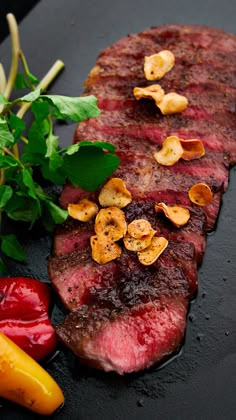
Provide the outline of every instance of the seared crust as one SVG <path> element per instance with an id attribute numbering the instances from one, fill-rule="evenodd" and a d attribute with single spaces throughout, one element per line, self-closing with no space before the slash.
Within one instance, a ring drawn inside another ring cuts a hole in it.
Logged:
<path id="1" fill-rule="evenodd" d="M 235 113 L 236 89 L 236 36 L 211 27 L 186 25 L 164 25 L 146 30 L 139 34 L 130 34 L 101 52 L 85 83 L 86 94 L 96 95 L 102 112 L 100 117 L 81 122 L 75 131 L 74 142 L 86 139 L 112 142 L 116 147 L 121 163 L 114 176 L 123 178 L 134 200 L 124 209 L 128 223 L 137 218 L 147 218 L 160 236 L 165 236 L 169 241 L 169 245 L 157 261 L 150 267 L 142 266 L 134 253 L 123 250 L 121 258 L 101 267 L 91 260 L 89 242 L 84 227 L 72 221 L 62 226 L 55 240 L 55 256 L 49 262 L 49 272 L 53 283 L 67 308 L 73 311 L 57 329 L 58 336 L 69 348 L 92 365 L 105 370 L 114 370 L 121 374 L 146 368 L 178 350 L 184 335 L 188 305 L 197 288 L 197 264 L 201 263 L 205 247 L 205 232 L 213 229 L 218 215 L 222 194 L 228 187 L 228 168 L 236 162 L 236 136 Z M 151 84 L 144 78 L 143 65 L 145 56 L 154 54 L 167 48 L 175 54 L 175 67 L 159 81 L 165 92 L 173 91 L 187 97 L 189 105 L 181 114 L 164 116 L 150 99 L 136 100 L 133 95 L 133 87 Z M 159 149 L 164 139 L 171 135 L 185 139 L 198 138 L 202 140 L 207 154 L 201 159 L 189 162 L 180 160 L 172 167 L 164 167 L 156 163 L 152 154 Z M 155 214 L 154 202 L 163 202 L 170 205 L 177 204 L 188 208 L 192 217 L 184 228 L 176 228 L 161 214 Z M 188 199 L 188 188 L 198 182 L 205 182 L 212 188 L 213 200 L 211 204 L 200 209 Z M 67 184 L 61 197 L 62 207 L 91 194 Z M 83 250 L 77 249 L 82 243 Z M 97 199 L 97 192 L 92 198 Z"/>

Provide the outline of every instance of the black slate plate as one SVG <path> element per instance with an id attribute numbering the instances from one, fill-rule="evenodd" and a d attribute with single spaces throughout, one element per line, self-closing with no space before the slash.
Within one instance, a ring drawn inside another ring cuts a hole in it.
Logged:
<path id="1" fill-rule="evenodd" d="M 235 308 L 236 286 L 236 258 L 235 247 L 236 225 L 235 209 L 236 203 L 236 176 L 235 169 L 231 169 L 229 188 L 223 199 L 222 207 L 216 231 L 207 238 L 207 249 L 203 264 L 199 270 L 199 289 L 197 299 L 191 304 L 185 342 L 181 353 L 165 366 L 155 367 L 148 371 L 122 377 L 84 368 L 66 349 L 61 349 L 59 355 L 50 363 L 44 365 L 58 382 L 64 391 L 66 402 L 62 410 L 50 418 L 64 420 L 106 420 L 173 419 L 230 420 L 235 418 L 236 408 L 235 392 L 236 386 L 236 312 Z M 99 52 L 105 47 L 131 32 L 139 32 L 150 26 L 165 23 L 188 23 L 205 24 L 218 27 L 230 32 L 235 32 L 236 1 L 232 0 L 200 0 L 196 3 L 185 0 L 163 2 L 152 0 L 120 0 L 116 2 L 105 0 L 84 2 L 76 0 L 42 0 L 20 25 L 22 45 L 31 65 L 32 72 L 41 77 L 58 57 L 65 61 L 66 69 L 52 87 L 50 91 L 67 95 L 79 95 L 82 91 L 82 85 Z M 51 247 L 50 237 L 42 236 L 39 232 L 25 233 L 25 226 L 21 227 L 29 257 L 28 265 L 8 264 L 12 275 L 22 274 L 47 280 L 47 257 L 50 253 Z M 27 420 L 40 418 L 38 416 L 10 403 L 1 400 L 0 420 Z M 62 145 L 71 143 L 74 126 L 65 127 L 61 126 L 59 130 Z M 2 63 L 9 63 L 9 38 L 0 47 L 1 59 Z M 64 316 L 60 308 L 56 307 L 53 312 L 53 319 L 56 324 Z"/>

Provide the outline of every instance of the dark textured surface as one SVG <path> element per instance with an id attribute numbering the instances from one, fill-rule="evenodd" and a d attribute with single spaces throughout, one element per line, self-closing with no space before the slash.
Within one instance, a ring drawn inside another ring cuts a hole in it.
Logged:
<path id="1" fill-rule="evenodd" d="M 191 306 L 185 342 L 181 355 L 160 370 L 156 368 L 140 374 L 123 377 L 99 372 L 82 367 L 66 350 L 61 351 L 58 357 L 46 366 L 61 386 L 65 394 L 66 404 L 61 412 L 51 417 L 55 419 L 94 419 L 98 420 L 109 419 L 175 419 L 234 420 L 236 411 L 235 390 L 236 350 L 235 277 L 236 273 L 235 248 L 236 225 L 235 220 L 236 192 L 236 171 L 232 168 L 229 189 L 225 195 L 216 231 L 207 238 L 207 249 L 203 264 L 199 271 L 199 289 L 197 298 Z M 113 4 L 105 0 L 101 0 L 98 7 L 97 2 L 93 1 L 86 5 L 74 0 L 67 1 L 61 0 L 48 2 L 45 0 L 40 3 L 21 25 L 22 44 L 32 65 L 32 71 L 42 76 L 53 62 L 59 57 L 66 61 L 67 67 L 51 90 L 67 94 L 76 95 L 82 92 L 82 85 L 98 54 L 103 48 L 130 32 L 138 32 L 152 25 L 174 22 L 208 24 L 234 32 L 236 5 L 234 1 L 199 1 L 197 7 L 187 1 L 159 3 L 153 0 L 145 3 L 145 9 L 142 1 L 121 1 Z M 47 265 L 46 260 L 51 250 L 51 243 L 49 238 L 34 234 L 36 241 L 29 235 L 28 241 L 23 228 L 23 235 L 27 244 L 29 264 L 25 266 L 9 264 L 12 274 L 21 274 L 38 277 L 47 280 Z M 23 420 L 37 419 L 36 415 L 4 402 L 0 412 L 0 418 L 4 420 Z M 71 143 L 74 126 L 60 127 L 61 140 L 65 144 Z M 8 61 L 9 39 L 1 47 L 1 61 Z M 53 310 L 54 323 L 59 323 L 63 317 L 62 312 Z"/>
<path id="2" fill-rule="evenodd" d="M 18 22 L 20 22 L 39 1 L 40 0 L 23 0 L 19 1 L 15 0 L 9 0 L 5 1 L 3 0 L 0 4 L 0 40 L 2 40 L 8 35 L 9 31 L 6 19 L 5 17 L 7 13 L 13 13 L 15 16 Z"/>

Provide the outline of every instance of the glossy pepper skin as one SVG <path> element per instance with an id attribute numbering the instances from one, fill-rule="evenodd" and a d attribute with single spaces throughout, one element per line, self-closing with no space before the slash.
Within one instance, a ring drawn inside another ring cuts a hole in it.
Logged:
<path id="1" fill-rule="evenodd" d="M 20 347 L 28 354 L 36 360 L 41 360 L 50 354 L 56 348 L 56 337 L 55 332 L 48 315 L 48 311 L 50 300 L 50 291 L 48 286 L 38 280 L 22 277 L 16 277 L 12 278 L 0 278 L 0 330 Z"/>
<path id="2" fill-rule="evenodd" d="M 50 415 L 59 407 L 64 403 L 64 397 L 60 388 L 51 376 L 34 360 L 28 355 L 11 340 L 0 332 L 0 397 L 2 397 L 19 404 L 35 412 L 44 415 Z"/>

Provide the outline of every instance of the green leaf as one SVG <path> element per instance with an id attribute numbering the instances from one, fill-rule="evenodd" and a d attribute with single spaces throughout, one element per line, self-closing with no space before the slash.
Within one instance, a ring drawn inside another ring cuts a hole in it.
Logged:
<path id="1" fill-rule="evenodd" d="M 61 150 L 60 153 L 64 153 L 69 155 L 73 155 L 74 153 L 78 152 L 78 151 L 80 147 L 80 143 L 76 143 L 76 144 L 71 145 Z"/>
<path id="2" fill-rule="evenodd" d="M 29 196 L 33 198 L 33 199 L 37 199 L 37 197 L 35 193 L 35 188 L 34 181 L 32 177 L 32 175 L 28 169 L 24 167 L 22 171 L 22 179 L 24 183 L 28 188 L 28 192 Z"/>
<path id="3" fill-rule="evenodd" d="M 32 166 L 37 166 L 43 164 L 44 160 L 44 156 L 41 154 L 27 152 L 22 154 L 21 159 L 22 162 Z"/>
<path id="4" fill-rule="evenodd" d="M 64 153 L 70 155 L 74 154 L 74 153 L 78 152 L 79 149 L 84 146 L 90 146 L 94 147 L 95 146 L 99 148 L 104 149 L 112 153 L 114 153 L 116 148 L 115 147 L 115 146 L 111 144 L 106 142 L 90 141 L 81 141 L 81 142 L 74 144 L 60 150 L 60 153 Z"/>
<path id="5" fill-rule="evenodd" d="M 46 140 L 47 151 L 45 157 L 49 157 L 49 158 L 53 155 L 58 151 L 58 136 L 56 136 L 52 133 L 50 133 Z"/>
<path id="6" fill-rule="evenodd" d="M 79 143 L 80 147 L 85 146 L 93 147 L 96 146 L 97 148 L 104 149 L 112 153 L 114 153 L 116 149 L 116 148 L 113 144 L 106 142 L 96 141 L 90 142 L 92 141 L 82 141 Z"/>
<path id="7" fill-rule="evenodd" d="M 36 121 L 39 122 L 43 121 L 44 119 L 48 117 L 50 110 L 49 104 L 48 102 L 40 101 L 35 101 L 37 102 L 33 102 L 31 109 Z"/>
<path id="8" fill-rule="evenodd" d="M 21 136 L 23 131 L 25 130 L 26 126 L 25 122 L 20 118 L 18 116 L 11 112 L 10 114 L 9 123 L 10 128 L 13 132 L 13 135 L 16 142 L 20 137 Z"/>
<path id="9" fill-rule="evenodd" d="M 16 76 L 15 82 L 14 84 L 14 88 L 17 89 L 23 89 L 28 87 L 28 84 L 26 80 L 25 81 L 25 77 L 24 74 L 20 73 L 19 72 Z"/>
<path id="10" fill-rule="evenodd" d="M 39 83 L 40 82 L 38 78 L 35 76 L 28 70 L 26 73 L 29 80 L 32 85 L 35 85 Z"/>
<path id="11" fill-rule="evenodd" d="M 3 209 L 8 201 L 12 197 L 13 191 L 11 187 L 7 185 L 3 185 L 1 186 L 0 187 L 0 209 Z"/>
<path id="12" fill-rule="evenodd" d="M 14 144 L 14 137 L 11 132 L 8 125 L 6 120 L 4 118 L 0 117 L 0 146 L 6 147 L 11 146 Z"/>
<path id="13" fill-rule="evenodd" d="M 44 178 L 50 181 L 55 184 L 59 185 L 63 185 L 64 184 L 66 179 L 66 175 L 64 173 L 61 169 L 57 167 L 57 163 L 53 162 L 53 160 L 51 160 L 47 159 L 46 161 L 45 159 L 41 166 L 41 171 Z M 55 163 L 55 170 L 53 167 L 53 163 Z M 63 164 L 63 160 L 62 158 L 62 162 Z"/>
<path id="14" fill-rule="evenodd" d="M 45 201 L 45 203 L 47 207 L 54 222 L 54 223 L 59 224 L 63 223 L 67 218 L 68 216 L 68 211 L 66 210 L 61 209 L 61 208 L 51 201 Z"/>
<path id="15" fill-rule="evenodd" d="M 54 112 L 53 114 L 56 118 L 64 120 L 69 119 L 75 122 L 80 122 L 87 118 L 96 117 L 100 115 L 100 111 L 97 105 L 97 98 L 92 95 L 84 97 L 71 97 L 55 95 L 41 95 L 40 98 L 49 102 L 54 108 Z"/>
<path id="16" fill-rule="evenodd" d="M 5 236 L 1 236 L 2 241 L 1 245 L 1 249 L 3 253 L 9 257 L 14 259 L 20 262 L 23 262 L 26 258 L 26 254 L 24 250 L 18 241 L 15 235 L 3 235 Z"/>
<path id="17" fill-rule="evenodd" d="M 28 143 L 29 144 L 24 147 L 24 152 L 36 153 L 41 154 L 42 154 L 44 157 L 47 151 L 47 148 L 44 136 L 41 131 L 37 123 L 33 124 L 32 125 L 28 132 Z"/>
<path id="18" fill-rule="evenodd" d="M 13 220 L 17 221 L 30 222 L 32 225 L 38 217 L 39 217 L 41 213 L 41 208 L 39 213 L 39 209 L 38 202 L 35 200 L 31 198 L 26 194 L 20 193 L 20 192 L 13 195 L 6 205 L 5 209 L 4 209 L 8 217 Z"/>
<path id="19" fill-rule="evenodd" d="M 14 158 L 10 156 L 4 155 L 0 155 L 0 168 L 5 169 L 9 168 L 10 167 L 15 167 L 19 166 L 19 162 Z"/>
<path id="20" fill-rule="evenodd" d="M 102 149 L 96 147 L 88 146 L 82 146 L 78 152 L 72 155 L 65 155 L 63 169 L 68 178 L 74 186 L 79 186 L 84 189 L 88 191 L 94 191 L 101 185 L 105 182 L 106 178 L 114 172 L 117 168 L 119 164 L 119 158 L 115 155 L 108 153 L 104 153 Z"/>
<path id="21" fill-rule="evenodd" d="M 9 104 L 12 103 L 8 101 L 3 94 L 0 94 L 0 104 L 2 105 Z"/>
<path id="22" fill-rule="evenodd" d="M 39 98 L 40 97 L 41 89 L 42 88 L 38 88 L 22 97 L 15 100 L 14 102 L 33 102 Z"/>

